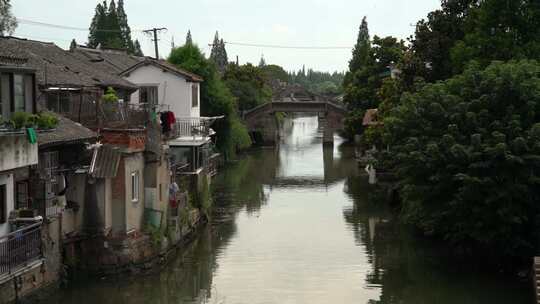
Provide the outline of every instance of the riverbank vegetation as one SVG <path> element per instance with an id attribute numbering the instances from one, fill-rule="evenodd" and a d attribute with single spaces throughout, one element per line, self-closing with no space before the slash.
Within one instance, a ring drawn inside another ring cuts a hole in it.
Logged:
<path id="1" fill-rule="evenodd" d="M 497 259 L 502 258 L 528 259 L 540 250 L 540 209 L 537 202 L 540 194 L 538 179 L 540 152 L 540 65 L 536 60 L 540 59 L 540 7 L 536 1 L 476 0 L 441 1 L 441 8 L 417 23 L 415 35 L 409 39 L 409 45 L 392 38 L 370 38 L 366 19 L 362 23 L 358 39 L 344 83 L 345 101 L 351 110 L 346 122 L 349 135 L 362 133 L 365 141 L 385 148 L 378 156 L 379 163 L 394 171 L 398 178 L 402 200 L 400 215 L 403 221 L 415 226 L 424 234 L 446 241 L 456 252 Z M 379 108 L 378 119 L 384 124 L 364 129 L 361 124 L 363 113 L 369 108 Z M 389 77 L 388 71 L 394 66 L 399 73 L 397 77 Z"/>

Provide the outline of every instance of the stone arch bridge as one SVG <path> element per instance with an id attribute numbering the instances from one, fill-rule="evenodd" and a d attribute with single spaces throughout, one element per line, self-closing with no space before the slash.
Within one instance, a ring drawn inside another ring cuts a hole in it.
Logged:
<path id="1" fill-rule="evenodd" d="M 328 101 L 302 101 L 292 100 L 290 101 L 274 101 L 264 104 L 245 112 L 243 117 L 247 127 L 251 134 L 259 134 L 262 138 L 263 144 L 268 145 L 273 145 L 279 140 L 279 122 L 276 117 L 275 113 L 279 112 L 292 113 L 317 113 L 319 116 L 319 123 L 323 130 L 323 144 L 328 145 L 333 145 L 334 133 L 339 130 L 343 130 L 344 126 L 343 122 L 347 111 L 344 107 Z"/>

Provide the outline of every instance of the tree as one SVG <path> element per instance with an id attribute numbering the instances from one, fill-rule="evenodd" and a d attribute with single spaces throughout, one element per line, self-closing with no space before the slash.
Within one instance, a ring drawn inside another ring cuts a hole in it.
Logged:
<path id="1" fill-rule="evenodd" d="M 290 78 L 288 73 L 280 66 L 271 64 L 267 64 L 261 68 L 262 71 L 269 82 L 274 80 L 278 80 L 282 82 L 289 82 Z"/>
<path id="2" fill-rule="evenodd" d="M 133 55 L 143 57 L 141 56 L 145 56 L 144 55 L 142 51 L 141 46 L 138 40 L 136 39 L 134 43 L 134 48 Z"/>
<path id="3" fill-rule="evenodd" d="M 425 85 L 413 94 L 407 93 L 402 96 L 400 103 L 384 120 L 384 139 L 392 148 L 391 161 L 398 176 L 403 202 L 401 214 L 403 220 L 421 229 L 425 234 L 439 237 L 461 252 L 473 252 L 485 257 L 491 255 L 529 258 L 539 250 L 540 224 L 540 205 L 536 203 L 540 198 L 540 123 L 540 64 L 535 61 L 512 61 L 508 63 L 495 62 L 484 69 L 477 63 L 471 65 L 462 74 L 442 82 Z"/>
<path id="4" fill-rule="evenodd" d="M 77 47 L 77 43 L 75 39 L 71 39 L 73 40 L 71 41 L 69 50 L 72 51 L 76 49 Z"/>
<path id="5" fill-rule="evenodd" d="M 218 70 L 221 74 L 223 74 L 228 63 L 228 58 L 223 39 L 220 39 L 217 31 L 216 32 L 212 46 L 210 57 L 210 61 L 211 60 L 215 63 Z"/>
<path id="6" fill-rule="evenodd" d="M 15 17 L 13 15 L 11 11 L 11 1 L 9 0 L 0 0 L 0 35 L 3 36 L 7 34 L 10 35 L 14 32 L 17 26 L 17 21 Z"/>
<path id="7" fill-rule="evenodd" d="M 246 148 L 252 144 L 247 130 L 238 117 L 236 101 L 234 97 L 219 75 L 213 62 L 205 58 L 196 44 L 187 44 L 181 47 L 174 48 L 171 52 L 168 58 L 169 62 L 176 65 L 181 68 L 201 76 L 204 80 L 201 84 L 200 89 L 201 111 L 201 116 L 216 116 L 225 115 L 226 118 L 215 123 L 213 127 L 216 131 L 218 140 L 217 145 L 226 158 L 232 158 L 237 150 Z"/>
<path id="8" fill-rule="evenodd" d="M 537 0 L 512 1 L 500 0 L 488 0 L 473 8 L 469 17 L 466 21 L 464 27 L 465 35 L 454 46 L 450 52 L 455 73 L 460 73 L 471 60 L 480 62 L 484 67 L 488 65 L 494 60 L 500 60 L 507 61 L 514 58 L 540 59 L 540 6 Z"/>
<path id="9" fill-rule="evenodd" d="M 189 29 L 186 37 L 186 41 L 185 43 L 186 45 L 189 44 L 193 44 L 192 36 L 190 31 Z"/>
<path id="10" fill-rule="evenodd" d="M 114 0 L 111 0 L 109 5 L 104 1 L 96 6 L 95 13 L 89 29 L 88 46 L 96 48 L 99 45 L 106 48 L 114 48 L 125 49 L 129 54 L 142 55 L 140 51 L 140 46 L 137 48 L 131 37 L 131 31 L 128 24 L 127 15 L 124 8 L 124 0 L 118 0 L 118 7 Z"/>
<path id="11" fill-rule="evenodd" d="M 353 50 L 352 58 L 349 62 L 349 71 L 352 72 L 359 70 L 367 64 L 370 59 L 371 55 L 371 44 L 368 26 L 367 19 L 368 18 L 364 17 L 361 24 L 359 28 L 359 32 L 356 44 Z"/>
<path id="12" fill-rule="evenodd" d="M 118 0 L 118 5 L 116 13 L 120 30 L 120 33 L 123 45 L 123 48 L 127 49 L 130 53 L 134 54 L 136 50 L 135 51 L 135 46 L 131 36 L 131 30 L 129 26 L 128 21 L 127 15 L 124 9 L 124 0 Z"/>
<path id="13" fill-rule="evenodd" d="M 362 121 L 365 111 L 371 108 L 377 108 L 381 101 L 378 92 L 383 84 L 383 81 L 389 73 L 391 66 L 400 62 L 406 49 L 404 42 L 392 37 L 381 38 L 376 35 L 371 42 L 370 38 L 367 21 L 364 16 L 359 32 L 357 42 L 353 51 L 353 56 L 349 63 L 349 70 L 346 74 L 343 82 L 344 92 L 344 101 L 351 110 L 345 122 L 346 136 L 351 139 L 356 135 L 363 132 L 362 125 Z"/>
<path id="14" fill-rule="evenodd" d="M 234 64 L 227 67 L 223 76 L 225 83 L 237 100 L 238 108 L 241 111 L 246 111 L 271 100 L 272 94 L 271 90 L 266 83 L 265 76 L 261 68 L 249 64 L 238 66 Z"/>
<path id="15" fill-rule="evenodd" d="M 261 68 L 265 66 L 266 66 L 266 62 L 264 58 L 264 55 L 262 55 L 260 61 L 259 60 L 259 65 L 257 65 Z"/>

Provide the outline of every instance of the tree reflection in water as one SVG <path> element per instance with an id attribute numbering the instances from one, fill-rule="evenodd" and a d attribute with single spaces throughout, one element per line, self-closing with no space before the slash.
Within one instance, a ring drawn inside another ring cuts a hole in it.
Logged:
<path id="1" fill-rule="evenodd" d="M 533 300 L 527 291 L 529 286 L 512 278 L 505 278 L 493 273 L 486 273 L 476 269 L 470 265 L 461 265 L 454 259 L 428 241 L 414 237 L 412 231 L 398 223 L 395 213 L 391 212 L 385 203 L 384 197 L 368 184 L 365 177 L 351 176 L 346 179 L 345 191 L 353 201 L 353 206 L 343 209 L 343 216 L 355 236 L 357 245 L 365 247 L 372 269 L 366 279 L 368 284 L 381 287 L 381 296 L 379 300 L 370 300 L 370 304 L 380 303 L 389 304 L 397 303 L 406 304 L 438 303 L 442 304 L 467 303 L 529 303 Z"/>

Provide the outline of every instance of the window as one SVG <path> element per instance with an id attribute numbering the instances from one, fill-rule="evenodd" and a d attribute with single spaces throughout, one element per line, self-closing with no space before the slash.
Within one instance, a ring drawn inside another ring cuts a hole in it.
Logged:
<path id="1" fill-rule="evenodd" d="M 158 104 L 158 98 L 157 87 L 155 86 L 144 86 L 139 88 L 139 103 Z"/>
<path id="2" fill-rule="evenodd" d="M 199 84 L 193 84 L 192 87 L 192 107 L 198 107 L 199 102 L 198 85 Z"/>
<path id="3" fill-rule="evenodd" d="M 52 111 L 59 113 L 71 113 L 71 98 L 72 94 L 67 91 L 59 91 L 57 92 L 51 92 L 47 93 L 47 108 Z"/>
<path id="4" fill-rule="evenodd" d="M 7 221 L 7 189 L 5 183 L 4 185 L 0 185 L 0 224 L 6 223 Z"/>
<path id="5" fill-rule="evenodd" d="M 25 90 L 24 79 L 23 75 L 19 74 L 15 74 L 13 75 L 14 97 L 13 103 L 14 109 L 13 107 L 14 112 L 23 111 L 25 111 Z"/>
<path id="6" fill-rule="evenodd" d="M 19 209 L 25 209 L 29 208 L 28 203 L 28 183 L 27 181 L 23 181 L 21 182 L 17 182 L 16 187 L 16 208 Z"/>
<path id="7" fill-rule="evenodd" d="M 137 171 L 131 173 L 131 198 L 132 202 L 138 202 L 139 198 L 139 172 Z"/>

